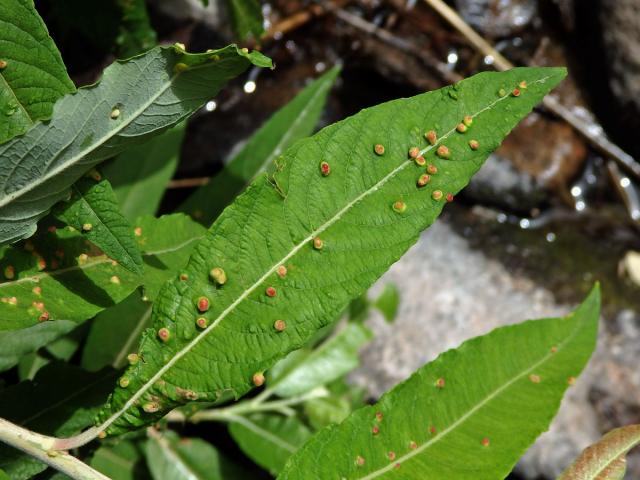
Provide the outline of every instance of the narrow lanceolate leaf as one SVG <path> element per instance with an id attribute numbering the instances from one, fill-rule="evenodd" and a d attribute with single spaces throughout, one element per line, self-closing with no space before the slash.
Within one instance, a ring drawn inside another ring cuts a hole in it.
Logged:
<path id="1" fill-rule="evenodd" d="M 145 54 L 123 62 L 116 62 L 106 69 L 100 83 L 63 98 L 55 104 L 50 122 L 36 124 L 23 136 L 15 138 L 0 147 L 0 157 L 4 158 L 0 166 L 0 242 L 5 243 L 29 236 L 35 231 L 37 220 L 45 214 L 54 203 L 66 197 L 70 186 L 85 172 L 100 162 L 175 125 L 196 110 L 219 91 L 226 81 L 244 71 L 249 65 L 270 66 L 270 61 L 258 52 L 249 53 L 232 46 L 202 54 L 188 54 L 178 46 L 166 48 L 155 48 Z"/>
<path id="2" fill-rule="evenodd" d="M 230 15 L 234 31 L 240 40 L 244 40 L 251 35 L 258 40 L 264 31 L 263 20 L 261 6 L 258 0 L 226 0 L 226 4 Z"/>
<path id="3" fill-rule="evenodd" d="M 336 319 L 354 297 L 360 295 L 416 241 L 421 231 L 433 222 L 446 202 L 463 187 L 510 130 L 565 76 L 565 69 L 524 68 L 502 73 L 483 73 L 444 89 L 370 108 L 293 145 L 278 160 L 279 170 L 272 176 L 262 175 L 220 216 L 197 247 L 182 275 L 166 284 L 153 306 L 153 330 L 146 330 L 138 352 L 145 360 L 127 369 L 128 388 L 117 388 L 98 418 L 96 428 L 118 433 L 156 421 L 165 412 L 191 400 L 214 401 L 223 391 L 242 395 L 261 382 L 262 373 L 290 351 L 300 347 L 319 329 Z M 428 168 L 407 160 L 407 152 L 415 146 L 426 158 L 431 180 L 422 187 L 416 184 Z M 439 138 L 433 146 L 425 140 L 424 132 L 436 130 Z M 464 118 L 470 125 L 466 134 L 455 130 Z M 62 445 L 86 441 L 92 432 Z"/>
<path id="4" fill-rule="evenodd" d="M 151 430 L 149 439 L 146 444 L 145 452 L 148 466 L 154 480 L 224 480 L 223 469 L 219 453 L 212 445 L 198 438 L 192 438 L 181 439 L 175 433 L 170 431 L 162 433 Z"/>
<path id="5" fill-rule="evenodd" d="M 300 395 L 341 377 L 358 366 L 358 350 L 372 338 L 372 334 L 365 326 L 355 323 L 350 323 L 315 350 L 304 350 L 295 352 L 295 357 L 292 361 L 282 360 L 287 363 L 280 369 L 274 369 L 269 377 L 268 388 L 281 397 Z"/>
<path id="6" fill-rule="evenodd" d="M 104 371 L 90 374 L 77 367 L 58 362 L 47 365 L 39 371 L 33 382 L 26 381 L 0 391 L 0 411 L 3 417 L 26 428 L 46 434 L 69 435 L 85 427 L 90 423 L 95 411 L 105 399 L 115 380 L 115 371 Z M 6 471 L 13 480 L 27 479 L 47 468 L 45 464 L 19 451 L 5 445 L 0 445 L 0 468 Z"/>
<path id="7" fill-rule="evenodd" d="M 122 214 L 131 221 L 143 215 L 155 215 L 165 190 L 177 167 L 181 147 L 185 132 L 186 123 L 182 122 L 177 126 L 145 143 L 127 150 L 111 161 L 102 165 L 101 171 L 111 184 L 118 200 Z"/>
<path id="8" fill-rule="evenodd" d="M 112 446 L 104 445 L 97 449 L 89 463 L 93 468 L 113 479 L 124 480 L 146 480 L 150 479 L 150 475 L 145 467 L 144 461 L 142 457 L 142 450 L 138 443 L 134 443 L 133 441 L 123 440 Z"/>
<path id="9" fill-rule="evenodd" d="M 623 480 L 626 469 L 626 456 L 629 451 L 640 444 L 640 425 L 630 425 L 613 430 L 605 435 L 595 444 L 585 449 L 572 465 L 560 476 L 557 480 Z"/>
<path id="10" fill-rule="evenodd" d="M 72 187 L 72 194 L 70 200 L 61 204 L 56 214 L 64 222 L 82 232 L 85 238 L 101 249 L 108 256 L 130 271 L 136 274 L 141 274 L 143 265 L 142 258 L 135 241 L 132 227 L 120 211 L 119 206 L 108 180 L 102 179 L 97 181 L 92 178 L 85 177 L 78 180 Z"/>
<path id="11" fill-rule="evenodd" d="M 288 462 L 279 479 L 283 480 L 304 479 L 310 471 L 318 479 L 334 479 L 415 478 L 492 480 L 506 477 L 520 457 L 539 434 L 545 431 L 556 412 L 565 391 L 585 366 L 595 346 L 599 316 L 600 296 L 597 286 L 580 307 L 565 318 L 545 319 L 497 329 L 487 335 L 470 340 L 457 349 L 448 351 L 417 371 L 407 380 L 384 395 L 377 404 L 359 409 L 340 424 L 327 427 L 315 436 Z"/>
<path id="12" fill-rule="evenodd" d="M 153 259 L 147 262 L 144 280 L 144 300 L 137 291 L 120 303 L 100 313 L 93 321 L 82 356 L 82 366 L 91 371 L 109 365 L 119 369 L 127 363 L 127 355 L 134 352 L 144 329 L 150 325 L 151 313 L 151 303 L 155 298 L 160 287 L 166 280 L 177 273 L 186 263 L 193 249 L 206 230 L 184 214 L 175 214 L 155 219 L 148 217 L 143 217 L 136 222 L 136 230 L 140 235 L 138 239 L 144 249 L 157 252 Z"/>
<path id="13" fill-rule="evenodd" d="M 288 417 L 275 414 L 257 414 L 247 417 L 237 417 L 230 422 L 229 430 L 233 438 L 247 456 L 259 465 L 267 470 L 274 476 L 280 472 L 288 460 L 311 435 L 310 430 L 295 416 Z"/>
<path id="14" fill-rule="evenodd" d="M 206 185 L 200 188 L 181 205 L 179 210 L 187 213 L 200 222 L 208 226 L 217 218 L 220 213 L 259 173 L 273 171 L 273 162 L 287 148 L 296 141 L 310 135 L 316 126 L 324 107 L 328 93 L 340 71 L 340 67 L 334 67 L 303 90 L 290 102 L 271 117 L 251 138 L 240 152 L 227 164 L 225 168 Z"/>
<path id="15" fill-rule="evenodd" d="M 0 124 L 0 144 L 24 132 L 38 120 L 49 118 L 54 104 L 60 97 L 75 90 L 75 86 L 68 76 L 62 59 L 42 20 L 35 9 L 32 0 L 0 0 L 0 113 L 2 117 Z"/>

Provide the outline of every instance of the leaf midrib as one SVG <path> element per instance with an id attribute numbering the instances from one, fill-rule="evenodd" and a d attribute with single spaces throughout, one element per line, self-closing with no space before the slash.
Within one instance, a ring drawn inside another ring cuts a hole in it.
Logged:
<path id="1" fill-rule="evenodd" d="M 51 170 L 41 177 L 22 188 L 11 193 L 0 199 L 0 208 L 10 203 L 17 198 L 29 192 L 35 188 L 43 184 L 51 178 L 57 175 L 72 165 L 76 164 L 79 160 L 98 148 L 107 141 L 112 138 L 138 118 L 145 111 L 173 85 L 175 79 L 179 77 L 182 72 L 178 72 L 172 76 L 156 94 L 151 97 L 149 101 L 144 103 L 141 108 L 135 110 L 129 118 L 125 121 L 121 121 L 119 125 L 109 133 L 101 137 L 86 148 L 70 158 L 70 159 L 57 167 Z M 193 71 L 202 68 L 210 67 L 215 64 L 207 63 L 190 67 L 188 71 Z M 220 62 L 215 63 L 216 66 L 221 65 L 228 57 L 220 60 Z M 75 95 L 77 91 L 70 94 Z M 68 145 L 62 148 L 67 148 Z"/>
<path id="2" fill-rule="evenodd" d="M 342 216 L 363 199 L 381 188 L 398 173 L 409 166 L 413 165 L 413 162 L 405 161 L 395 168 L 374 185 L 360 194 L 332 217 L 298 244 L 284 257 L 275 263 L 257 280 L 250 287 L 243 291 L 241 295 L 224 310 L 220 314 L 203 332 L 192 340 L 160 368 L 156 374 L 140 387 L 120 409 L 95 428 L 98 432 L 105 430 L 130 408 L 134 405 L 137 400 L 174 365 L 212 331 L 216 328 L 219 323 L 270 276 L 274 273 L 279 266 L 285 263 L 313 239 L 337 222 Z M 421 156 L 435 148 L 443 141 L 456 132 L 456 127 L 453 127 L 433 145 L 429 145 L 420 151 Z M 474 118 L 508 98 L 510 94 L 505 94 L 470 116 Z M 547 76 L 532 83 L 543 83 L 551 77 Z M 86 436 L 91 435 L 88 430 Z M 83 440 L 86 435 L 82 435 Z"/>
<path id="3" fill-rule="evenodd" d="M 188 479 L 199 480 L 201 477 L 191 469 L 177 451 L 175 451 L 169 441 L 159 433 L 157 435 L 153 435 L 152 438 L 165 453 L 179 471 L 186 475 Z"/>

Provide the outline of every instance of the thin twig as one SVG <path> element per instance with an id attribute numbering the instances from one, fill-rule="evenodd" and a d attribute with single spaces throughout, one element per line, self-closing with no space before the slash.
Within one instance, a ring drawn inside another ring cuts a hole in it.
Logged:
<path id="1" fill-rule="evenodd" d="M 640 166 L 633 157 L 607 138 L 602 129 L 598 127 L 599 132 L 596 136 L 589 131 L 595 126 L 588 124 L 569 109 L 552 96 L 546 96 L 543 101 L 543 105 L 549 110 L 564 120 L 570 125 L 600 152 L 612 158 L 637 178 L 640 179 Z M 476 32 L 450 7 L 441 0 L 423 0 L 430 6 L 469 41 L 475 49 L 484 55 L 492 57 L 495 68 L 502 71 L 514 68 L 513 64 L 502 55 Z"/>

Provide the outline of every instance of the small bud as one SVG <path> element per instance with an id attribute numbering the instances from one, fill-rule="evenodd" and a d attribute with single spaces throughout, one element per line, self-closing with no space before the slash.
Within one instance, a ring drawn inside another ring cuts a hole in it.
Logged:
<path id="1" fill-rule="evenodd" d="M 121 377 L 119 380 L 119 383 L 120 387 L 125 388 L 126 388 L 129 386 L 130 382 L 129 378 L 125 377 Z"/>
<path id="2" fill-rule="evenodd" d="M 118 118 L 120 118 L 119 117 L 121 113 L 119 109 L 114 107 L 111 112 L 110 114 L 110 118 L 114 120 Z"/>
<path id="3" fill-rule="evenodd" d="M 408 153 L 409 157 L 413 159 L 417 158 L 420 154 L 420 149 L 417 147 L 413 147 L 409 149 Z"/>
<path id="4" fill-rule="evenodd" d="M 207 328 L 208 322 L 206 318 L 202 317 L 198 317 L 196 320 L 196 324 L 198 328 L 202 329 L 206 329 Z"/>
<path id="5" fill-rule="evenodd" d="M 160 410 L 160 405 L 156 402 L 148 402 L 143 405 L 143 410 L 148 413 L 154 413 Z"/>
<path id="6" fill-rule="evenodd" d="M 442 191 L 438 190 L 436 190 L 432 192 L 432 198 L 437 201 L 439 201 L 442 199 L 443 195 Z"/>
<path id="7" fill-rule="evenodd" d="M 426 161 L 424 157 L 422 156 L 418 156 L 415 160 L 415 162 L 417 165 L 422 167 L 422 166 L 426 165 Z"/>
<path id="8" fill-rule="evenodd" d="M 437 135 L 435 131 L 433 130 L 431 130 L 427 132 L 424 135 L 426 139 L 431 145 L 435 145 L 435 144 L 437 141 Z"/>
<path id="9" fill-rule="evenodd" d="M 454 198 L 454 196 L 450 191 L 446 196 L 446 201 L 449 203 L 453 202 Z"/>
<path id="10" fill-rule="evenodd" d="M 197 300 L 196 304 L 197 308 L 200 312 L 204 312 L 208 311 L 210 307 L 210 303 L 208 298 L 203 296 L 202 296 L 197 299 Z"/>
<path id="11" fill-rule="evenodd" d="M 10 280 L 14 278 L 15 276 L 15 270 L 14 266 L 10 265 L 6 267 L 5 266 L 4 273 L 5 278 Z"/>
<path id="12" fill-rule="evenodd" d="M 277 274 L 282 278 L 284 278 L 287 274 L 287 269 L 285 265 L 280 265 L 277 269 Z"/>
<path id="13" fill-rule="evenodd" d="M 489 438 L 486 437 L 481 440 L 481 442 L 482 446 L 487 447 L 490 445 L 490 441 Z"/>
<path id="14" fill-rule="evenodd" d="M 91 223 L 86 223 L 82 225 L 82 230 L 86 232 L 91 231 L 93 227 Z"/>
<path id="15" fill-rule="evenodd" d="M 461 123 L 457 125 L 456 130 L 460 133 L 465 133 L 467 130 L 467 126 L 463 123 Z"/>
<path id="16" fill-rule="evenodd" d="M 517 97 L 519 97 L 521 93 L 520 89 L 516 88 L 512 91 L 512 96 Z"/>
<path id="17" fill-rule="evenodd" d="M 427 166 L 427 173 L 431 174 L 429 175 L 433 175 L 437 174 L 438 170 L 436 166 L 432 164 L 431 164 Z"/>
<path id="18" fill-rule="evenodd" d="M 139 362 L 139 357 L 136 353 L 132 353 L 127 355 L 127 359 L 130 365 L 134 365 Z"/>
<path id="19" fill-rule="evenodd" d="M 435 383 L 435 386 L 440 389 L 444 388 L 445 384 L 445 379 L 441 377 L 437 379 Z"/>
<path id="20" fill-rule="evenodd" d="M 7 61 L 3 60 L 0 60 L 0 70 L 2 70 L 6 68 L 8 64 Z"/>
<path id="21" fill-rule="evenodd" d="M 323 176 L 327 176 L 331 173 L 331 169 L 329 164 L 325 161 L 322 161 L 320 164 L 320 171 Z"/>
<path id="22" fill-rule="evenodd" d="M 426 174 L 424 174 L 420 176 L 417 181 L 417 186 L 420 187 L 424 187 L 430 180 L 430 176 Z"/>
<path id="23" fill-rule="evenodd" d="M 177 63 L 174 67 L 174 72 L 177 73 L 181 73 L 187 70 L 188 70 L 189 66 L 184 63 Z"/>
<path id="24" fill-rule="evenodd" d="M 263 385 L 265 381 L 265 378 L 263 373 L 262 372 L 258 372 L 253 375 L 252 380 L 253 384 L 258 387 Z"/>
<path id="25" fill-rule="evenodd" d="M 476 140 L 470 140 L 469 142 L 469 146 L 473 151 L 478 150 L 479 146 L 479 142 Z"/>
<path id="26" fill-rule="evenodd" d="M 437 155 L 442 158 L 447 159 L 450 157 L 450 153 L 449 148 L 444 145 L 440 145 L 442 146 L 439 146 L 436 152 Z"/>
<path id="27" fill-rule="evenodd" d="M 407 207 L 406 203 L 402 201 L 398 200 L 399 201 L 394 202 L 392 206 L 392 209 L 397 213 L 403 213 L 406 211 Z"/>
<path id="28" fill-rule="evenodd" d="M 317 250 L 321 250 L 323 248 L 324 244 L 323 240 L 321 238 L 317 237 L 316 236 L 313 240 L 313 248 Z"/>
<path id="29" fill-rule="evenodd" d="M 286 322 L 283 320 L 279 319 L 274 322 L 274 327 L 276 331 L 281 332 L 285 330 L 286 328 Z"/>
<path id="30" fill-rule="evenodd" d="M 227 282 L 227 277 L 225 272 L 222 268 L 218 267 L 214 267 L 216 268 L 211 269 L 210 274 L 211 279 L 217 284 L 219 285 L 223 285 Z"/>
<path id="31" fill-rule="evenodd" d="M 385 152 L 385 147 L 381 144 L 376 144 L 374 147 L 374 151 L 378 156 L 382 156 Z"/>
<path id="32" fill-rule="evenodd" d="M 267 296 L 272 298 L 276 296 L 277 293 L 275 288 L 271 286 L 270 286 L 266 288 L 265 293 Z"/>
<path id="33" fill-rule="evenodd" d="M 170 338 L 170 332 L 167 328 L 163 327 L 158 330 L 157 334 L 159 338 L 162 342 L 167 342 Z"/>
<path id="34" fill-rule="evenodd" d="M 115 275 L 109 278 L 111 283 L 119 285 L 121 283 L 119 277 Z"/>
<path id="35" fill-rule="evenodd" d="M 135 227 L 134 230 L 134 235 L 137 236 L 141 236 L 142 234 L 142 228 L 140 227 Z"/>
<path id="36" fill-rule="evenodd" d="M 363 466 L 365 463 L 365 459 L 361 456 L 357 456 L 356 459 L 356 464 L 359 466 Z"/>

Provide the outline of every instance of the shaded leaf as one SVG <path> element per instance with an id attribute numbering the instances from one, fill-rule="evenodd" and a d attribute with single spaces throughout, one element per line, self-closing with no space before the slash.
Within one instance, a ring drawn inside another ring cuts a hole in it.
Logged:
<path id="1" fill-rule="evenodd" d="M 54 435 L 69 435 L 77 432 L 90 424 L 97 408 L 103 403 L 116 378 L 114 371 L 104 371 L 92 374 L 72 365 L 58 362 L 47 365 L 40 370 L 33 381 L 28 381 L 0 390 L 0 411 L 3 417 L 17 424 L 40 433 Z M 14 480 L 26 479 L 46 469 L 46 465 L 36 459 L 4 445 L 0 445 L 0 467 Z"/>
<path id="2" fill-rule="evenodd" d="M 0 123 L 0 144 L 15 136 L 24 133 L 38 120 L 46 119 L 51 116 L 54 103 L 61 97 L 75 90 L 75 86 L 68 76 L 62 59 L 42 20 L 35 9 L 32 0 L 0 0 L 0 61 L 7 63 L 0 71 L 0 113 L 3 119 Z"/>
<path id="3" fill-rule="evenodd" d="M 308 417 L 309 423 L 314 429 L 318 430 L 332 423 L 338 423 L 344 420 L 352 411 L 349 401 L 339 396 L 331 396 L 327 397 L 315 398 L 307 401 L 304 405 L 304 414 Z"/>
<path id="4" fill-rule="evenodd" d="M 358 366 L 359 360 L 358 355 L 359 349 L 371 340 L 372 335 L 368 328 L 356 323 L 347 323 L 344 328 L 327 340 L 319 347 L 311 351 L 296 355 L 296 360 L 288 364 L 284 372 L 274 375 L 269 376 L 268 388 L 281 397 L 289 397 L 303 394 L 343 376 Z"/>
<path id="5" fill-rule="evenodd" d="M 116 0 L 121 12 L 121 19 L 119 27 L 119 33 L 116 39 L 116 43 L 118 47 L 118 56 L 121 58 L 128 58 L 141 53 L 155 46 L 157 40 L 155 31 L 151 26 L 148 14 L 145 0 Z"/>
<path id="6" fill-rule="evenodd" d="M 293 145 L 279 158 L 277 171 L 271 178 L 263 174 L 223 212 L 197 247 L 184 271 L 185 281 L 177 278 L 165 284 L 152 309 L 153 328 L 145 331 L 138 351 L 146 360 L 128 368 L 129 388 L 117 388 L 97 420 L 97 428 L 114 435 L 155 421 L 168 411 L 191 400 L 214 401 L 224 392 L 241 395 L 253 388 L 255 375 L 266 370 L 290 351 L 302 347 L 316 331 L 334 321 L 354 297 L 360 295 L 417 240 L 421 231 L 432 223 L 443 208 L 445 192 L 458 193 L 514 125 L 566 74 L 564 69 L 526 68 L 499 73 L 483 73 L 449 87 L 411 98 L 393 101 L 364 111 Z M 439 171 L 424 188 L 418 188 L 415 181 L 425 170 L 407 159 L 407 150 L 416 144 Z M 451 153 L 449 159 L 435 158 L 434 151 L 439 145 L 427 146 L 423 134 L 428 128 L 436 128 Z M 221 286 L 210 279 L 209 271 L 216 266 L 225 269 L 227 281 Z M 524 80 L 529 86 L 519 97 L 500 92 L 500 87 L 510 90 Z M 473 125 L 465 136 L 455 128 L 466 115 L 472 116 Z M 209 298 L 209 310 L 200 313 L 196 307 L 201 296 Z M 331 175 L 321 176 L 319 161 L 331 164 Z M 384 156 L 374 154 L 374 144 L 385 144 Z M 275 328 L 276 321 L 285 319 L 287 327 L 283 332 Z M 468 145 L 470 138 L 479 138 L 479 148 L 475 150 Z M 406 202 L 403 212 L 393 211 L 398 200 Z M 208 326 L 202 330 L 196 322 L 199 317 L 205 318 Z M 316 237 L 323 241 L 322 249 L 317 248 Z"/>
<path id="7" fill-rule="evenodd" d="M 108 256 L 119 263 L 128 270 L 137 274 L 142 274 L 142 258 L 134 240 L 133 231 L 130 224 L 120 211 L 119 206 L 111 186 L 107 180 L 103 179 L 96 182 L 91 178 L 84 177 L 78 180 L 71 188 L 72 192 L 71 199 L 67 202 L 61 203 L 56 211 L 58 218 L 82 232 L 85 237 L 104 252 Z"/>
<path id="8" fill-rule="evenodd" d="M 122 214 L 131 221 L 143 215 L 155 215 L 165 190 L 177 167 L 181 147 L 187 123 L 183 122 L 161 135 L 141 145 L 130 148 L 111 161 L 104 164 L 101 171 L 110 182 L 116 195 Z"/>
<path id="9" fill-rule="evenodd" d="M 225 0 L 231 19 L 234 31 L 237 36 L 240 40 L 244 40 L 251 36 L 258 40 L 264 31 L 262 12 L 260 4 L 258 0 Z"/>
<path id="10" fill-rule="evenodd" d="M 564 471 L 557 480 L 622 480 L 625 474 L 626 466 L 626 455 L 633 448 L 640 444 L 640 425 L 630 425 L 612 430 L 605 435 L 595 444 L 585 449 L 572 465 Z"/>
<path id="11" fill-rule="evenodd" d="M 382 292 L 375 300 L 373 304 L 383 315 L 386 321 L 390 323 L 394 321 L 397 314 L 400 298 L 399 292 L 397 288 L 394 284 L 386 284 Z"/>
<path id="12" fill-rule="evenodd" d="M 289 417 L 272 414 L 256 414 L 248 417 L 234 417 L 229 425 L 229 431 L 244 453 L 255 462 L 275 476 L 281 471 L 289 457 L 312 435 L 309 429 L 298 419 L 294 416 Z"/>
<path id="13" fill-rule="evenodd" d="M 135 443 L 130 441 L 124 440 L 112 445 L 107 446 L 105 445 L 98 448 L 89 462 L 90 466 L 102 473 L 115 480 L 142 480 L 151 478 L 143 460 L 143 454 L 139 446 Z"/>
<path id="14" fill-rule="evenodd" d="M 223 209 L 260 173 L 273 170 L 273 162 L 282 152 L 296 141 L 311 134 L 317 124 L 324 107 L 328 93 L 341 69 L 336 66 L 311 83 L 291 101 L 272 116 L 250 139 L 241 151 L 227 164 L 225 168 L 206 185 L 194 192 L 178 209 L 188 213 L 195 219 L 208 226 L 215 220 Z"/>
<path id="15" fill-rule="evenodd" d="M 488 334 L 465 342 L 457 349 L 448 351 L 420 369 L 407 380 L 384 395 L 377 404 L 359 409 L 340 424 L 327 427 L 312 438 L 288 463 L 279 479 L 307 478 L 307 472 L 313 471 L 315 478 L 393 478 L 398 468 L 404 478 L 445 478 L 486 480 L 506 477 L 520 457 L 539 434 L 547 430 L 570 383 L 567 379 L 577 376 L 587 363 L 595 346 L 600 308 L 600 294 L 597 286 L 580 307 L 565 318 L 545 319 L 499 328 Z M 319 457 L 332 458 L 331 462 L 322 461 Z"/>
<path id="16" fill-rule="evenodd" d="M 210 444 L 198 438 L 187 438 L 181 439 L 173 432 L 169 431 L 162 433 L 152 431 L 145 450 L 148 466 L 154 480 L 223 480 L 222 467 L 218 451 Z"/>
<path id="17" fill-rule="evenodd" d="M 202 106 L 204 102 L 214 96 L 226 82 L 246 69 L 249 65 L 270 66 L 270 61 L 258 52 L 249 53 L 234 46 L 229 46 L 222 49 L 200 54 L 187 54 L 180 47 L 155 48 L 145 54 L 123 62 L 116 62 L 106 69 L 99 84 L 78 90 L 75 94 L 66 96 L 56 103 L 50 122 L 36 124 L 25 135 L 13 139 L 0 147 L 0 156 L 7 160 L 0 164 L 0 242 L 5 243 L 32 235 L 35 230 L 37 221 L 58 201 L 66 197 L 69 187 L 89 169 L 102 161 L 175 125 Z"/>

